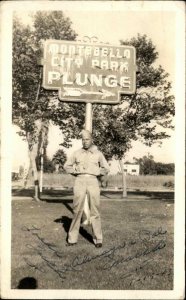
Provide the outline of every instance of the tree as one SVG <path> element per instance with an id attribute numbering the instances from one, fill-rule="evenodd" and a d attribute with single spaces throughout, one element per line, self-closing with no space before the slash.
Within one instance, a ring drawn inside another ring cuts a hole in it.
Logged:
<path id="1" fill-rule="evenodd" d="M 174 108 L 174 97 L 170 94 L 171 86 L 170 82 L 167 81 L 168 75 L 161 66 L 155 68 L 154 63 L 158 56 L 155 47 L 150 39 L 147 39 L 147 35 L 138 35 L 137 38 L 133 38 L 129 41 L 121 41 L 121 44 L 130 45 L 134 46 L 136 48 L 137 58 L 137 64 L 139 73 L 137 73 L 137 84 L 136 94 L 129 96 L 122 96 L 121 104 L 114 106 L 107 106 L 103 107 L 99 106 L 95 106 L 94 119 L 94 134 L 96 142 L 104 152 L 108 159 L 114 157 L 117 159 L 122 159 L 126 152 L 131 146 L 131 142 L 134 140 L 140 140 L 144 143 L 149 146 L 156 142 L 161 143 L 162 140 L 169 137 L 164 128 L 174 128 L 171 124 L 175 111 Z"/>
<path id="2" fill-rule="evenodd" d="M 47 152 L 45 147 L 43 153 L 44 154 L 38 153 L 38 155 L 36 157 L 36 162 L 37 170 L 40 171 L 41 171 L 41 163 L 43 163 L 43 168 L 43 172 L 46 173 L 53 173 L 55 170 L 55 165 L 54 165 L 52 160 L 47 156 Z M 42 161 L 41 157 L 43 156 L 43 162 Z"/>
<path id="3" fill-rule="evenodd" d="M 59 171 L 64 171 L 64 165 L 67 159 L 67 156 L 63 149 L 58 149 L 54 155 L 53 156 L 52 161 L 54 165 L 55 165 L 57 170 L 55 171 L 61 170 Z"/>
<path id="4" fill-rule="evenodd" d="M 34 21 L 32 30 L 29 26 L 24 26 L 15 16 L 13 26 L 13 106 L 12 104 L 13 112 L 13 122 L 20 127 L 22 136 L 26 136 L 26 132 L 33 133 L 35 128 L 35 120 L 50 120 L 53 112 L 51 108 L 55 104 L 51 101 L 57 98 L 57 91 L 50 91 L 46 90 L 41 87 L 41 78 L 42 70 L 37 61 L 42 57 L 42 42 L 47 39 L 67 39 L 74 40 L 76 37 L 76 33 L 71 28 L 71 23 L 69 19 L 64 16 L 63 12 L 57 11 L 49 12 L 42 12 L 38 11 L 33 17 Z M 64 119 L 68 116 L 65 113 L 66 107 L 61 106 L 61 110 L 64 111 Z"/>
<path id="5" fill-rule="evenodd" d="M 13 28 L 13 68 L 12 72 L 13 76 L 13 93 L 12 116 L 13 123 L 19 126 L 20 130 L 19 134 L 25 138 L 28 142 L 30 159 L 31 166 L 33 170 L 35 183 L 35 198 L 38 199 L 38 181 L 36 161 L 36 157 L 38 154 L 38 148 L 45 147 L 47 136 L 47 129 L 52 118 L 53 108 L 57 103 L 53 104 L 52 100 L 57 98 L 57 92 L 44 90 L 41 86 L 41 78 L 42 72 L 41 68 L 38 64 L 38 60 L 42 54 L 42 42 L 47 39 L 63 39 L 74 40 L 77 35 L 71 28 L 72 23 L 61 11 L 43 12 L 38 11 L 33 17 L 33 28 L 22 24 L 17 17 L 14 17 Z M 68 116 L 65 112 L 67 107 L 65 106 L 60 108 L 63 113 L 64 111 L 63 119 L 68 118 Z M 42 140 L 45 135 L 45 141 Z"/>
<path id="6" fill-rule="evenodd" d="M 156 165 L 156 171 L 157 175 L 174 175 L 174 164 L 172 163 L 168 164 L 164 164 L 164 163 L 157 162 Z"/>
<path id="7" fill-rule="evenodd" d="M 121 101 L 118 105 L 107 105 L 95 104 L 93 107 L 93 135 L 95 143 L 104 153 L 107 159 L 123 159 L 124 155 L 131 147 L 131 141 L 140 140 L 145 144 L 149 146 L 155 143 L 161 144 L 162 140 L 169 137 L 165 129 L 169 128 L 173 130 L 172 121 L 175 112 L 174 101 L 174 96 L 170 95 L 171 88 L 171 84 L 168 80 L 168 75 L 161 66 L 157 67 L 155 65 L 158 54 L 150 38 L 149 40 L 146 35 L 139 35 L 135 38 L 133 38 L 129 41 L 121 41 L 121 44 L 130 45 L 136 47 L 138 72 L 137 74 L 136 91 L 134 95 L 123 95 Z M 73 104 L 69 109 L 71 116 L 68 124 L 69 138 L 78 138 L 80 132 L 84 125 L 84 107 Z M 64 120 L 58 117 L 61 115 L 61 106 L 54 112 L 53 117 L 59 126 L 63 126 Z"/>
<path id="8" fill-rule="evenodd" d="M 152 175 L 157 174 L 156 168 L 156 164 L 152 155 L 148 155 L 150 156 L 142 156 L 144 157 L 137 159 L 138 158 L 134 158 L 135 162 L 140 165 L 140 174 L 145 175 Z"/>
<path id="9" fill-rule="evenodd" d="M 171 90 L 171 84 L 168 80 L 168 75 L 161 66 L 156 67 L 155 63 L 158 57 L 158 53 L 155 46 L 147 36 L 138 34 L 138 36 L 126 41 L 121 40 L 121 45 L 133 45 L 136 49 L 138 73 L 137 71 L 136 90 L 135 95 L 123 95 L 121 101 L 118 105 L 94 105 L 93 110 L 93 135 L 95 143 L 102 151 L 108 160 L 114 158 L 119 160 L 122 168 L 123 165 L 121 161 L 124 157 L 126 152 L 132 147 L 132 141 L 139 140 L 149 146 L 156 143 L 162 144 L 162 140 L 169 137 L 165 129 L 169 128 L 173 130 L 172 122 L 172 118 L 175 114 L 174 97 L 170 94 Z M 77 138 L 80 131 L 84 124 L 84 109 L 80 109 L 74 106 L 75 111 L 71 111 L 72 121 L 69 125 L 73 127 L 74 122 L 74 130 L 68 133 L 71 138 Z M 61 114 L 60 109 L 55 111 L 55 117 Z M 60 126 L 63 121 L 58 118 Z"/>
<path id="10" fill-rule="evenodd" d="M 149 156 L 144 156 L 141 158 L 134 158 L 135 162 L 136 163 L 140 165 L 140 174 L 145 175 L 173 175 L 174 173 L 174 164 L 168 164 L 157 162 L 154 161 L 154 157 L 151 155 L 147 155 Z"/>
<path id="11" fill-rule="evenodd" d="M 108 160 L 114 158 L 122 160 L 125 154 L 131 147 L 132 140 L 140 140 L 149 146 L 156 142 L 161 143 L 162 140 L 169 137 L 165 130 L 167 128 L 173 128 L 171 122 L 174 115 L 174 97 L 170 94 L 171 84 L 168 80 L 168 75 L 161 66 L 157 67 L 155 65 L 158 54 L 155 47 L 150 39 L 145 35 L 139 35 L 131 40 L 121 41 L 121 44 L 132 45 L 136 48 L 137 54 L 137 64 L 138 68 L 137 79 L 137 87 L 135 95 L 123 95 L 121 102 L 117 105 L 94 105 L 93 134 L 94 140 L 97 145 L 103 152 Z M 33 16 L 34 20 L 34 29 L 21 26 L 19 22 L 15 20 L 14 25 L 13 58 L 13 119 L 14 123 L 20 126 L 23 135 L 28 135 L 27 140 L 30 138 L 30 148 L 32 153 L 37 153 L 32 150 L 38 142 L 38 138 L 50 120 L 60 127 L 65 137 L 63 146 L 69 147 L 72 138 L 78 138 L 81 131 L 84 125 L 85 104 L 71 104 L 59 102 L 57 92 L 43 90 L 38 83 L 41 76 L 40 69 L 36 62 L 38 57 L 42 54 L 40 48 L 43 39 L 53 38 L 74 40 L 76 36 L 75 32 L 71 29 L 71 23 L 69 19 L 64 17 L 63 12 L 39 12 Z"/>

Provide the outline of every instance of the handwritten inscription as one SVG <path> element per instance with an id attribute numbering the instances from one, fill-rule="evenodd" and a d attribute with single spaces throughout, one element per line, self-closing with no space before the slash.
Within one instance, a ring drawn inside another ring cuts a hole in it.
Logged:
<path id="1" fill-rule="evenodd" d="M 63 282 L 66 279 L 69 272 L 82 272 L 87 265 L 93 262 L 97 271 L 106 272 L 111 272 L 115 269 L 120 270 L 119 275 L 119 280 L 130 280 L 129 285 L 134 287 L 137 284 L 142 284 L 149 279 L 152 280 L 158 276 L 169 276 L 172 270 L 168 269 L 156 269 L 156 257 L 166 246 L 166 239 L 167 231 L 159 227 L 154 231 L 146 230 L 141 230 L 136 233 L 136 237 L 130 240 L 124 240 L 120 243 L 109 248 L 95 255 L 77 255 L 73 257 L 69 264 L 65 264 L 65 256 L 67 251 L 67 247 L 63 253 L 55 244 L 49 242 L 41 236 L 41 230 L 34 226 L 29 227 L 23 227 L 22 230 L 26 231 L 33 239 L 33 244 L 30 243 L 25 246 L 41 259 L 42 266 L 40 267 L 30 259 L 24 258 L 25 262 L 29 267 L 44 273 L 49 268 L 58 275 Z"/>

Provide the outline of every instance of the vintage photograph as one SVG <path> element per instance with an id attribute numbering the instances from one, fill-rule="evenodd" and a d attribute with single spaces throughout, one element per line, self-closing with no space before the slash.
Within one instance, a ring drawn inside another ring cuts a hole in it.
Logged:
<path id="1" fill-rule="evenodd" d="M 184 45 L 185 7 L 183 1 L 4 1 L 1 7 L 2 21 L 2 39 L 6 46 L 2 48 L 2 74 L 6 73 L 3 78 L 2 107 L 2 200 L 1 208 L 2 214 L 1 297 L 12 299 L 184 299 L 184 128 L 184 59 Z"/>

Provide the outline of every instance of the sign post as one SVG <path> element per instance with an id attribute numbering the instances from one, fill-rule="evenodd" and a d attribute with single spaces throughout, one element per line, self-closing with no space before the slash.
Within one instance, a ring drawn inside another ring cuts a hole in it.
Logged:
<path id="1" fill-rule="evenodd" d="M 85 129 L 90 131 L 91 133 L 92 131 L 92 103 L 86 103 L 85 119 Z"/>
<path id="2" fill-rule="evenodd" d="M 92 134 L 92 103 L 88 103 L 90 102 L 86 103 L 85 120 L 85 130 L 87 130 L 91 132 Z M 87 225 L 90 223 L 90 216 L 89 201 L 88 196 L 86 193 L 85 200 L 83 213 L 82 220 L 82 224 Z"/>
<path id="3" fill-rule="evenodd" d="M 123 94 L 131 95 L 135 93 L 136 85 L 136 55 L 135 48 L 131 46 L 115 46 L 113 45 L 87 42 L 85 43 L 73 41 L 55 40 L 46 40 L 44 47 L 43 70 L 43 86 L 45 89 L 58 90 L 60 100 L 68 102 L 86 103 L 85 128 L 91 132 L 92 132 L 92 104 L 100 103 L 105 104 L 118 104 Z"/>

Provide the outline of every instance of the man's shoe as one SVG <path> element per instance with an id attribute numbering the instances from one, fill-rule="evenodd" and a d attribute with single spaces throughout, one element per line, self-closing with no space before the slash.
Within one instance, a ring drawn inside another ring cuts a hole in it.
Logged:
<path id="1" fill-rule="evenodd" d="M 67 241 L 66 246 L 73 246 L 77 244 L 78 243 L 72 243 L 68 242 Z"/>
<path id="2" fill-rule="evenodd" d="M 102 243 L 98 243 L 96 244 L 95 245 L 96 248 L 101 248 L 102 247 Z"/>

